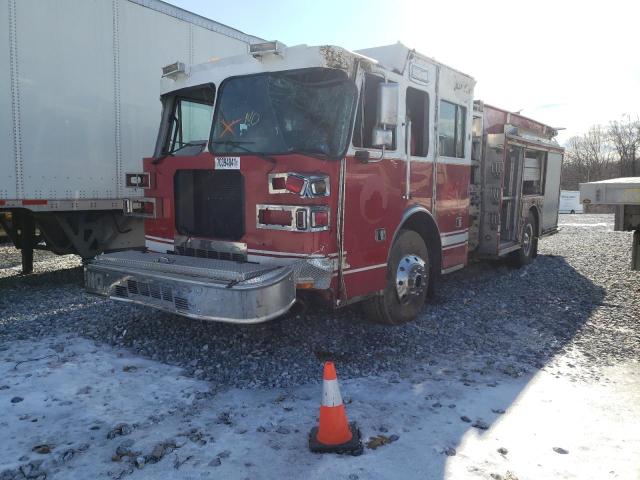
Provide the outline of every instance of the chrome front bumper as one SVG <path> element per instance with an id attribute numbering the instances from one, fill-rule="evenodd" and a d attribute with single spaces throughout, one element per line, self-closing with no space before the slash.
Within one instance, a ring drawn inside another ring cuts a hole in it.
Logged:
<path id="1" fill-rule="evenodd" d="M 290 309 L 296 298 L 296 267 L 292 265 L 266 265 L 153 253 L 127 251 L 98 256 L 85 267 L 85 288 L 87 292 L 105 296 L 115 300 L 141 304 L 191 318 L 236 323 L 257 323 L 269 320 L 281 315 Z"/>

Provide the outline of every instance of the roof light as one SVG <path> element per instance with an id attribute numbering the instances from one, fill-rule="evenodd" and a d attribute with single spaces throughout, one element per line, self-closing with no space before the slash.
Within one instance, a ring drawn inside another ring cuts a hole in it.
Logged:
<path id="1" fill-rule="evenodd" d="M 281 55 L 285 46 L 281 42 L 277 41 L 270 41 L 268 42 L 257 43 L 249 45 L 249 53 L 256 58 L 258 58 L 268 54 Z"/>
<path id="2" fill-rule="evenodd" d="M 162 77 L 167 77 L 171 78 L 175 80 L 180 74 L 186 74 L 186 67 L 184 63 L 178 61 L 174 63 L 166 66 L 162 68 Z"/>

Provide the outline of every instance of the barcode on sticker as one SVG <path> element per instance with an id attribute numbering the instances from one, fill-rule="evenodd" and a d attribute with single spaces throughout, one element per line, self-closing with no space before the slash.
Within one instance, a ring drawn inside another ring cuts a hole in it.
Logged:
<path id="1" fill-rule="evenodd" d="M 215 169 L 225 170 L 240 170 L 240 157 L 215 157 Z"/>

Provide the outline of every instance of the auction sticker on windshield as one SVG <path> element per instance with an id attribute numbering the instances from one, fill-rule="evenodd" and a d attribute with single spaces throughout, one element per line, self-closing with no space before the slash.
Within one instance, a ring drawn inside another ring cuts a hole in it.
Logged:
<path id="1" fill-rule="evenodd" d="M 240 170 L 240 157 L 215 157 L 215 169 L 226 170 Z"/>

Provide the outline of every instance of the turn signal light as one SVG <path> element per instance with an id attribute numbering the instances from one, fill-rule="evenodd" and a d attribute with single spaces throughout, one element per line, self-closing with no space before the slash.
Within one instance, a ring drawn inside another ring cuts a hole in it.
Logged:
<path id="1" fill-rule="evenodd" d="M 285 186 L 286 190 L 292 193 L 299 194 L 303 192 L 305 185 L 306 181 L 304 178 L 294 175 L 288 175 L 286 179 Z"/>
<path id="2" fill-rule="evenodd" d="M 148 218 L 157 218 L 160 216 L 157 210 L 155 199 L 124 199 L 124 212 L 126 215 L 137 216 Z"/>
<path id="3" fill-rule="evenodd" d="M 268 189 L 270 194 L 283 194 L 292 193 L 306 198 L 325 197 L 330 195 L 330 189 L 329 176 L 323 174 L 299 173 L 289 172 L 287 173 L 281 173 L 269 174 L 268 179 Z"/>
<path id="4" fill-rule="evenodd" d="M 154 203 L 150 202 L 142 202 L 142 212 L 149 215 L 153 215 L 155 208 L 155 207 Z"/>

